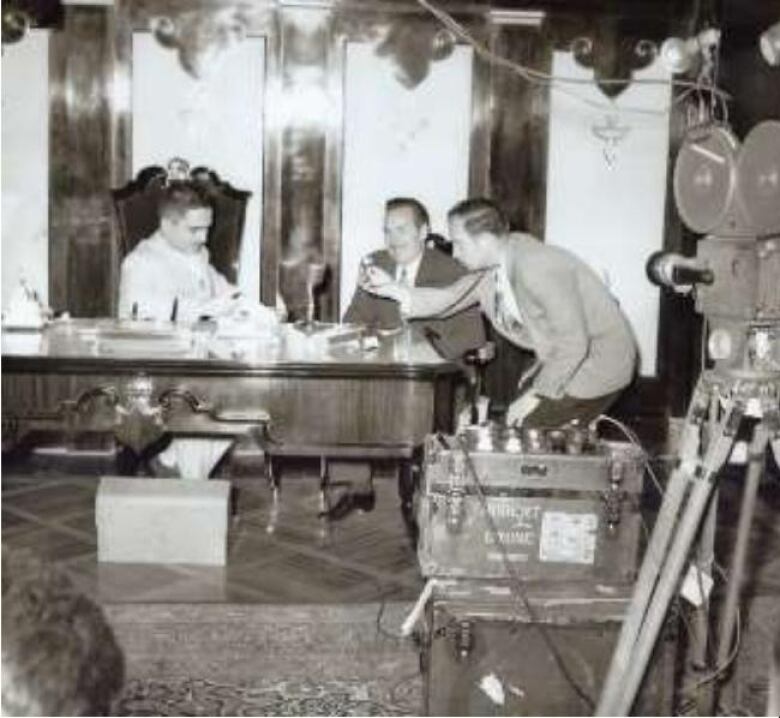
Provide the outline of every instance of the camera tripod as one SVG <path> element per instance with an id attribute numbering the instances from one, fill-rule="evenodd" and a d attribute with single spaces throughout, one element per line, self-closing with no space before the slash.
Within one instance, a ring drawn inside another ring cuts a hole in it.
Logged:
<path id="1" fill-rule="evenodd" d="M 672 472 L 639 574 L 634 592 L 601 694 L 596 716 L 628 715 L 634 701 L 703 517 L 716 486 L 718 472 L 728 459 L 737 433 L 746 415 L 757 416 L 749 448 L 748 467 L 724 607 L 720 620 L 717 665 L 723 667 L 730 653 L 754 507 L 768 447 L 772 446 L 776 459 L 780 464 L 780 371 L 712 370 L 703 373 L 698 382 L 684 423 L 677 466 Z"/>

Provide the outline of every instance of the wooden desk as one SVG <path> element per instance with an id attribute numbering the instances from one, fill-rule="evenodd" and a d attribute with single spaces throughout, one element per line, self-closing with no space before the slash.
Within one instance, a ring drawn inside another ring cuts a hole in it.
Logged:
<path id="1" fill-rule="evenodd" d="M 138 387 L 148 390 L 139 412 L 156 412 L 163 430 L 192 434 L 236 434 L 257 421 L 258 411 L 267 412 L 270 435 L 283 446 L 361 448 L 399 450 L 399 458 L 422 444 L 427 433 L 452 429 L 454 388 L 458 368 L 441 360 L 424 340 L 390 340 L 376 350 L 362 350 L 357 344 L 329 347 L 323 340 L 308 338 L 288 324 L 265 336 L 248 339 L 220 339 L 187 330 L 166 333 L 166 327 L 142 341 L 134 341 L 132 332 L 119 332 L 115 322 L 82 320 L 54 323 L 38 334 L 2 331 L 2 386 L 4 442 L 19 440 L 30 431 L 51 429 L 70 432 L 115 430 L 118 421 L 136 408 Z"/>

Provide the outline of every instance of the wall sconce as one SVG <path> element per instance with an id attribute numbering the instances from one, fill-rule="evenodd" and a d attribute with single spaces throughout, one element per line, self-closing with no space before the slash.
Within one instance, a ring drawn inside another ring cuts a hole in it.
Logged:
<path id="1" fill-rule="evenodd" d="M 660 54 L 661 61 L 668 71 L 674 74 L 681 74 L 686 73 L 698 66 L 703 60 L 705 65 L 720 43 L 720 30 L 713 28 L 704 30 L 695 36 L 688 38 L 671 37 L 664 41 L 661 47 Z"/>
<path id="2" fill-rule="evenodd" d="M 196 79 L 201 79 L 214 71 L 219 63 L 220 56 L 241 42 L 247 34 L 247 19 L 236 9 L 225 9 L 215 13 L 199 12 L 184 12 L 175 20 L 167 16 L 154 17 L 150 21 L 150 29 L 161 46 L 178 50 L 180 63 L 185 71 Z"/>
<path id="3" fill-rule="evenodd" d="M 780 22 L 777 22 L 766 30 L 759 38 L 759 43 L 761 54 L 769 65 L 775 67 L 780 66 Z"/>
<path id="4" fill-rule="evenodd" d="M 44 2 L 29 0 L 6 0 L 2 5 L 2 45 L 17 43 L 23 38 L 31 27 L 53 27 L 59 25 L 62 19 L 62 6 L 60 0 L 48 0 Z"/>
<path id="5" fill-rule="evenodd" d="M 23 10 L 16 8 L 8 8 L 4 7 L 2 11 L 2 45 L 16 43 L 23 38 L 30 26 L 30 18 Z"/>

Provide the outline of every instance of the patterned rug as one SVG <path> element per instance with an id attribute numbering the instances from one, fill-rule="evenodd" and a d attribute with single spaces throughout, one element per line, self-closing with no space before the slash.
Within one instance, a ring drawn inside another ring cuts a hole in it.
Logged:
<path id="1" fill-rule="evenodd" d="M 345 681 L 329 681 L 323 684 L 310 681 L 286 681 L 263 687 L 222 684 L 204 680 L 183 679 L 179 681 L 130 680 L 115 714 L 125 716 L 281 716 L 319 715 L 328 716 L 400 716 L 420 714 L 421 681 L 419 675 L 403 677 L 378 701 L 365 684 Z"/>

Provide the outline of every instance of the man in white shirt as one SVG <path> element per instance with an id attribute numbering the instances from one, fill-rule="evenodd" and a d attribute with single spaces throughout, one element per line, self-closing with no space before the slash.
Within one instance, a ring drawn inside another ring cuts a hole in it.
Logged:
<path id="1" fill-rule="evenodd" d="M 167 186 L 162 194 L 159 207 L 160 221 L 159 229 L 150 237 L 141 241 L 125 258 L 121 267 L 119 299 L 119 317 L 193 323 L 202 316 L 217 317 L 236 317 L 262 324 L 275 324 L 278 320 L 273 310 L 258 303 L 251 303 L 210 264 L 206 243 L 213 218 L 213 211 L 202 191 L 190 182 L 182 181 Z M 205 479 L 230 445 L 230 439 L 179 439 L 174 440 L 157 458 L 167 471 L 191 479 Z"/>
<path id="2" fill-rule="evenodd" d="M 209 254 L 206 243 L 213 218 L 213 211 L 201 190 L 187 182 L 173 184 L 165 189 L 160 200 L 160 227 L 152 236 L 143 240 L 125 257 L 121 268 L 119 298 L 119 318 L 174 320 L 186 323 L 195 322 L 201 315 L 220 316 L 235 309 L 240 299 L 238 289 L 227 281 L 209 262 Z M 257 312 L 266 312 L 269 321 L 274 321 L 272 310 L 257 306 Z"/>

